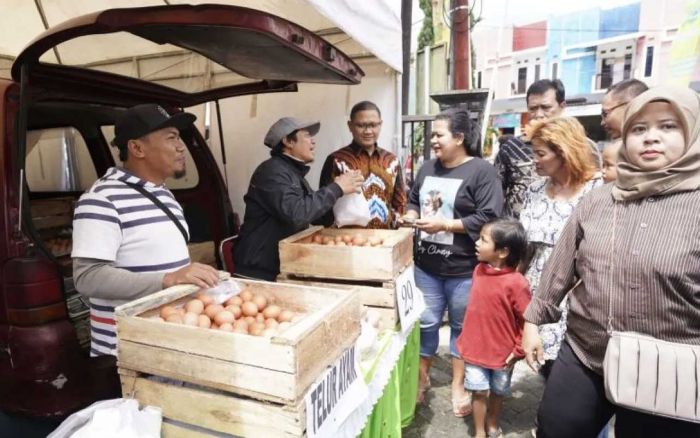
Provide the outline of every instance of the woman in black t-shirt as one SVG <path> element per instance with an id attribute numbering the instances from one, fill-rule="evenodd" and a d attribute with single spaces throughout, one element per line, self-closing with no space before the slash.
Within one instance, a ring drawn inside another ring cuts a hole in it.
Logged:
<path id="1" fill-rule="evenodd" d="M 476 264 L 475 243 L 482 225 L 500 215 L 503 203 L 502 190 L 495 168 L 484 160 L 467 154 L 467 145 L 472 138 L 472 127 L 467 111 L 460 109 L 450 109 L 438 115 L 432 127 L 431 146 L 437 158 L 424 163 L 419 171 L 409 197 L 408 212 L 400 221 L 404 223 L 414 222 L 420 236 L 415 258 L 415 281 L 425 297 L 426 309 L 421 317 L 421 352 L 418 403 L 423 400 L 425 392 L 430 387 L 429 370 L 438 346 L 438 331 L 446 308 L 451 329 L 450 348 L 452 359 L 452 398 L 454 414 L 459 417 L 467 416 L 471 409 L 469 396 L 464 389 L 464 364 L 456 349 L 455 342 L 460 333 L 468 299 L 472 273 Z"/>

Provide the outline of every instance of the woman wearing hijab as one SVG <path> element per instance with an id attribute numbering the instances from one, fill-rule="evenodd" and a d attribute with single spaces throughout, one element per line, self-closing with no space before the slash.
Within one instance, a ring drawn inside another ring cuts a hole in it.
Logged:
<path id="1" fill-rule="evenodd" d="M 595 437 L 612 415 L 616 415 L 615 438 L 637 437 L 700 436 L 700 424 L 631 410 L 613 404 L 606 399 L 603 372 L 603 361 L 611 331 L 634 332 L 672 343 L 700 345 L 700 119 L 700 98 L 693 90 L 673 87 L 658 87 L 641 94 L 631 102 L 625 114 L 622 146 L 618 155 L 618 181 L 594 190 L 580 202 L 564 229 L 541 278 L 539 294 L 534 297 L 525 314 L 526 323 L 523 341 L 527 362 L 534 367 L 543 360 L 543 350 L 536 326 L 558 320 L 560 315 L 559 304 L 569 292 L 568 330 L 560 352 L 548 379 L 539 409 L 537 437 Z M 619 372 L 622 376 L 633 371 L 622 361 Z M 697 382 L 678 382 L 680 386 Z M 700 369 L 698 356 L 694 365 Z"/>

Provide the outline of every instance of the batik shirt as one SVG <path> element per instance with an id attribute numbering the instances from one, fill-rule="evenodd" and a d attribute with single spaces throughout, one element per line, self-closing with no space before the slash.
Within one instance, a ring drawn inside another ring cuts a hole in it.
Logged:
<path id="1" fill-rule="evenodd" d="M 509 137 L 501 143 L 495 162 L 503 188 L 504 198 L 504 215 L 519 218 L 523 205 L 525 193 L 528 187 L 536 178 L 534 171 L 533 153 L 531 144 L 516 137 Z"/>
<path id="2" fill-rule="evenodd" d="M 324 164 L 319 186 L 323 187 L 333 182 L 337 176 L 351 170 L 360 170 L 365 180 L 362 189 L 363 193 L 369 204 L 370 221 L 365 228 L 396 228 L 398 217 L 404 214 L 407 200 L 407 196 L 398 158 L 390 152 L 375 146 L 375 151 L 370 155 L 354 142 L 349 145 L 338 150 L 329 155 Z M 327 226 L 332 225 L 334 220 L 332 210 L 323 219 L 322 223 Z"/>

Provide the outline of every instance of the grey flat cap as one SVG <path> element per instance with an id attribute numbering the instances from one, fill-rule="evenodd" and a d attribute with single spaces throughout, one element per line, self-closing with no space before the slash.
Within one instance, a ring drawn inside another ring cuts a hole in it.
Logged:
<path id="1" fill-rule="evenodd" d="M 299 129 L 306 129 L 312 137 L 317 134 L 320 129 L 320 122 L 316 121 L 312 122 L 307 122 L 291 117 L 285 117 L 280 119 L 271 126 L 266 135 L 263 143 L 271 149 L 281 142 L 284 137 Z"/>

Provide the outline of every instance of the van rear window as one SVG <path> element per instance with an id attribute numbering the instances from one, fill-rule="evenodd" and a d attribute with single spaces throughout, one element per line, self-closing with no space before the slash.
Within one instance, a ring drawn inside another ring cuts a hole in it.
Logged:
<path id="1" fill-rule="evenodd" d="M 182 177 L 177 179 L 173 178 L 168 178 L 164 184 L 171 190 L 191 189 L 197 187 L 199 180 L 197 168 L 189 150 L 185 150 L 186 170 L 186 174 Z M 106 125 L 101 127 L 103 136 L 108 143 L 111 143 L 114 138 L 114 126 Z M 119 152 L 118 147 L 110 146 L 110 151 L 114 159 L 114 162 L 119 166 L 123 165 L 119 157 Z"/>
<path id="2" fill-rule="evenodd" d="M 84 139 L 77 129 L 70 127 L 55 128 L 27 131 L 27 152 L 25 169 L 28 186 L 31 192 L 81 192 L 91 187 L 97 177 L 96 170 Z"/>

